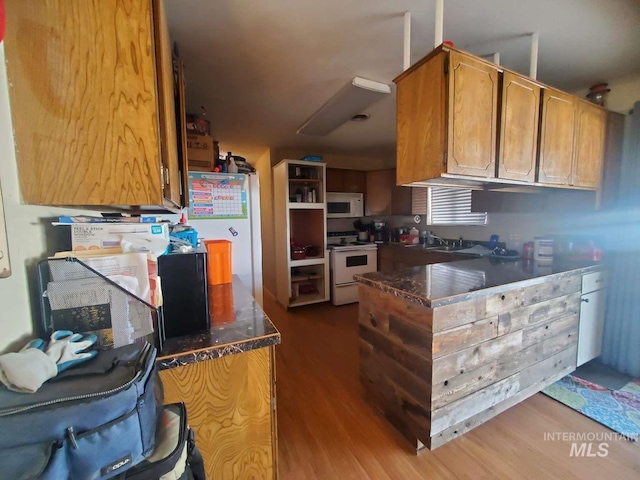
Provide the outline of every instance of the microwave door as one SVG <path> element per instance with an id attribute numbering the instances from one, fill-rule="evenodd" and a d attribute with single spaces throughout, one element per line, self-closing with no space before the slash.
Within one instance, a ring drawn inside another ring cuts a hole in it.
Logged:
<path id="1" fill-rule="evenodd" d="M 334 202 L 327 202 L 327 214 L 334 214 L 343 215 L 347 216 L 351 214 L 351 202 L 345 201 L 343 202 L 338 201 Z"/>

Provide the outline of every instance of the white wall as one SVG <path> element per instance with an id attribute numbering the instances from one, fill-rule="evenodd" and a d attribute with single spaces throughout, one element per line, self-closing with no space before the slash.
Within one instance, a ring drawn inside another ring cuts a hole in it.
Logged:
<path id="1" fill-rule="evenodd" d="M 64 214 L 78 214 L 76 210 L 25 205 L 21 204 L 21 200 L 14 146 L 3 44 L 0 46 L 0 183 L 2 191 L 12 274 L 9 278 L 0 279 L 0 344 L 0 351 L 10 346 L 19 345 L 34 332 L 32 316 L 37 307 L 36 283 L 34 269 L 37 262 L 64 245 L 66 232 L 49 226 L 51 218 Z M 81 213 L 92 214 L 86 211 Z"/>

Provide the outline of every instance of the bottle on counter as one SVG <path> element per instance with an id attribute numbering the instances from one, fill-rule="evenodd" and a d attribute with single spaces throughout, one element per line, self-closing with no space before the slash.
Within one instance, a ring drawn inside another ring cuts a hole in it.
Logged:
<path id="1" fill-rule="evenodd" d="M 419 232 L 416 227 L 412 227 L 409 232 L 409 244 L 419 244 Z"/>

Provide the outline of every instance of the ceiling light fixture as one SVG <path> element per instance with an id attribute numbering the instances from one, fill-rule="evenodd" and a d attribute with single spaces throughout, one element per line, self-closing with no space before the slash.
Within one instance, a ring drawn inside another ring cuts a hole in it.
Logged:
<path id="1" fill-rule="evenodd" d="M 350 120 L 354 122 L 360 122 L 368 120 L 370 117 L 370 115 L 366 113 L 360 113 L 355 115 L 350 119 Z"/>
<path id="2" fill-rule="evenodd" d="M 297 131 L 298 134 L 324 136 L 331 132 L 341 125 L 359 114 L 368 107 L 391 92 L 390 85 L 358 77 L 354 77 L 352 81 L 346 85 L 335 95 L 330 99 L 306 121 L 302 125 Z"/>

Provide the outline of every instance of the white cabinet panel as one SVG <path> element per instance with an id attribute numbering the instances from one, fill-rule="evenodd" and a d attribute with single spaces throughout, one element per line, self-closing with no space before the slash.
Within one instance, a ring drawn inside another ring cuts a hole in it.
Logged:
<path id="1" fill-rule="evenodd" d="M 599 356 L 601 352 L 605 313 L 606 293 L 606 288 L 582 295 L 581 299 L 580 318 L 578 340 L 577 367 Z"/>

